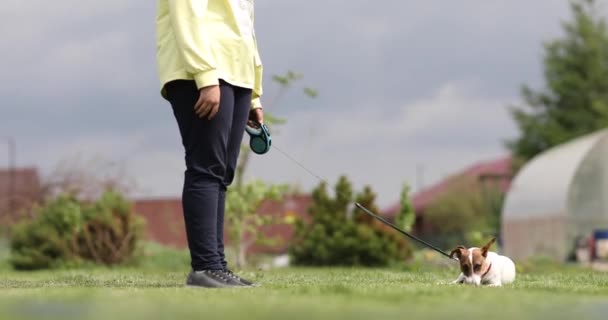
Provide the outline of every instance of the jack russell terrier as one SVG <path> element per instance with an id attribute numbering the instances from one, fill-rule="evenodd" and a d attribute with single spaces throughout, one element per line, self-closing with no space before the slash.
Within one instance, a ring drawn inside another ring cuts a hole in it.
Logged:
<path id="1" fill-rule="evenodd" d="M 495 241 L 495 237 L 491 241 L 481 248 L 472 247 L 467 249 L 463 246 L 459 246 L 450 253 L 450 258 L 456 256 L 459 260 L 461 272 L 460 276 L 451 284 L 472 284 L 477 285 L 500 286 L 511 283 L 515 280 L 516 270 L 513 261 L 509 258 L 488 250 Z"/>

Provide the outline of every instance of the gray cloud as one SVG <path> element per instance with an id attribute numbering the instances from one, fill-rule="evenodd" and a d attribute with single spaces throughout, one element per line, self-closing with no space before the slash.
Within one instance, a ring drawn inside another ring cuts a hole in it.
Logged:
<path id="1" fill-rule="evenodd" d="M 425 163 L 427 184 L 474 161 L 504 155 L 501 140 L 516 134 L 504 106 L 518 101 L 518 88 L 523 83 L 542 86 L 541 42 L 560 34 L 559 20 L 568 17 L 568 2 L 550 0 L 489 2 L 466 0 L 456 2 L 385 0 L 381 2 L 358 0 L 297 1 L 259 0 L 256 4 L 256 29 L 266 73 L 264 102 L 271 102 L 278 89 L 270 80 L 272 75 L 292 69 L 303 73 L 306 77 L 277 104 L 267 106 L 269 111 L 288 119 L 288 125 L 278 128 L 275 143 L 331 180 L 341 173 L 348 174 L 358 185 L 371 184 L 379 194 L 381 203 L 386 204 L 396 199 L 403 180 L 414 182 L 416 164 Z M 38 165 L 46 170 L 65 157 L 76 153 L 99 154 L 124 163 L 147 195 L 179 195 L 183 168 L 181 147 L 170 106 L 159 97 L 155 58 L 154 25 L 156 2 L 147 0 L 111 0 L 100 2 L 68 0 L 48 1 L 12 1 L 0 10 L 0 35 L 3 39 L 0 80 L 0 135 L 9 134 L 18 138 L 20 163 Z M 249 175 L 277 182 L 297 182 L 307 189 L 317 182 L 274 151 L 266 157 L 254 157 Z M 304 84 L 317 88 L 321 94 L 317 100 L 308 100 L 299 91 Z"/>

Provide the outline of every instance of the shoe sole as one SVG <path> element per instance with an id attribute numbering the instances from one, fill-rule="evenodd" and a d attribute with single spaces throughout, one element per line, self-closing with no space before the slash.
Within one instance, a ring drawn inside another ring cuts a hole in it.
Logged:
<path id="1" fill-rule="evenodd" d="M 233 285 L 217 287 L 210 287 L 194 285 L 190 285 L 186 284 L 185 286 L 186 288 L 205 289 L 224 289 L 239 288 L 237 289 L 246 288 L 253 288 L 253 286 L 238 285 Z"/>
<path id="2" fill-rule="evenodd" d="M 244 284 L 244 286 L 248 287 L 252 287 L 256 288 L 257 287 L 261 287 L 261 285 L 256 283 L 255 284 L 251 284 L 251 285 Z"/>

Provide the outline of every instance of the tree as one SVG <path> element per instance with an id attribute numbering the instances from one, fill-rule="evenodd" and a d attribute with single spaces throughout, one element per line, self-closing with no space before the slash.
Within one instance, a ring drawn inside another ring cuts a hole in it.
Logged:
<path id="1" fill-rule="evenodd" d="M 108 190 L 113 190 L 122 194 L 128 197 L 133 192 L 137 190 L 135 182 L 129 175 L 124 162 L 120 162 L 108 160 L 101 156 L 84 157 L 77 154 L 70 157 L 65 158 L 58 162 L 53 171 L 43 179 L 40 191 L 39 200 L 43 201 L 48 198 L 53 198 L 63 194 L 70 194 L 81 200 L 93 200 L 98 198 Z"/>
<path id="2" fill-rule="evenodd" d="M 244 182 L 244 175 L 249 162 L 251 151 L 248 144 L 242 144 L 241 149 L 239 163 L 236 170 L 234 185 L 228 189 L 226 203 L 226 225 L 231 244 L 237 255 L 237 267 L 246 266 L 246 251 L 252 244 L 262 242 L 272 242 L 273 239 L 265 239 L 260 230 L 262 226 L 274 223 L 283 223 L 267 215 L 260 214 L 258 211 L 264 200 L 272 199 L 277 200 L 287 193 L 287 186 L 272 186 L 259 181 Z M 269 104 L 265 104 L 265 110 L 269 106 L 275 106 L 283 95 L 292 87 L 294 82 L 303 79 L 302 75 L 289 70 L 285 75 L 273 75 L 273 81 L 279 85 L 280 89 L 275 97 Z M 264 115 L 265 121 L 268 125 L 278 125 L 286 123 L 285 119 L 279 118 L 266 111 Z M 314 99 L 318 93 L 313 89 L 305 87 L 303 91 L 306 96 Z"/>
<path id="3" fill-rule="evenodd" d="M 504 198 L 504 194 L 496 183 L 480 183 L 475 177 L 462 176 L 453 178 L 448 187 L 442 194 L 427 207 L 424 216 L 426 225 L 430 226 L 432 232 L 441 236 L 435 241 L 438 245 L 449 246 L 456 242 L 465 243 L 476 243 L 474 238 L 479 238 L 482 234 L 495 235 L 500 231 L 500 214 Z"/>
<path id="4" fill-rule="evenodd" d="M 506 143 L 508 147 L 516 157 L 526 160 L 554 146 L 608 126 L 608 35 L 605 19 L 599 16 L 595 0 L 577 0 L 570 3 L 574 20 L 562 24 L 565 34 L 563 38 L 556 39 L 545 44 L 544 71 L 547 89 L 536 91 L 524 85 L 522 95 L 529 109 L 511 107 L 512 116 L 519 128 L 520 136 Z"/>
<path id="5" fill-rule="evenodd" d="M 308 211 L 312 221 L 306 222 L 299 220 L 296 224 L 296 234 L 290 245 L 290 254 L 295 265 L 336 266 L 386 266 L 392 263 L 402 261 L 411 255 L 411 250 L 407 242 L 401 235 L 351 206 L 353 198 L 369 209 L 377 211 L 375 203 L 376 195 L 368 185 L 363 191 L 355 195 L 351 184 L 346 177 L 342 176 L 335 186 L 334 198 L 328 194 L 326 183 L 321 183 L 312 193 L 313 202 Z"/>
<path id="6" fill-rule="evenodd" d="M 269 215 L 257 212 L 263 201 L 269 199 L 278 200 L 284 194 L 286 187 L 273 185 L 268 185 L 259 180 L 255 180 L 232 188 L 227 192 L 226 199 L 225 217 L 228 228 L 228 235 L 230 240 L 230 244 L 237 255 L 236 264 L 237 267 L 243 267 L 247 265 L 246 257 L 246 253 L 249 247 L 254 244 L 268 239 L 264 239 L 258 227 L 271 223 L 277 223 L 276 219 Z"/>
<path id="7" fill-rule="evenodd" d="M 415 214 L 414 209 L 409 196 L 410 188 L 406 183 L 403 187 L 400 198 L 400 209 L 395 219 L 396 225 L 408 232 L 412 231 L 415 221 Z"/>

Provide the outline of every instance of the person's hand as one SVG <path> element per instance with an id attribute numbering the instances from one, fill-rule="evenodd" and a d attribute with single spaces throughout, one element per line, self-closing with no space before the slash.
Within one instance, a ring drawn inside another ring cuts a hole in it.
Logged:
<path id="1" fill-rule="evenodd" d="M 199 98 L 194 107 L 195 112 L 198 117 L 202 118 L 206 116 L 208 120 L 213 119 L 219 110 L 220 102 L 220 89 L 218 85 L 214 85 L 210 86 L 204 87 L 199 90 L 200 93 Z"/>
<path id="2" fill-rule="evenodd" d="M 263 124 L 263 109 L 261 108 L 257 108 L 255 109 L 251 109 L 249 113 L 248 125 L 251 127 L 255 128 L 259 128 L 259 125 Z"/>

